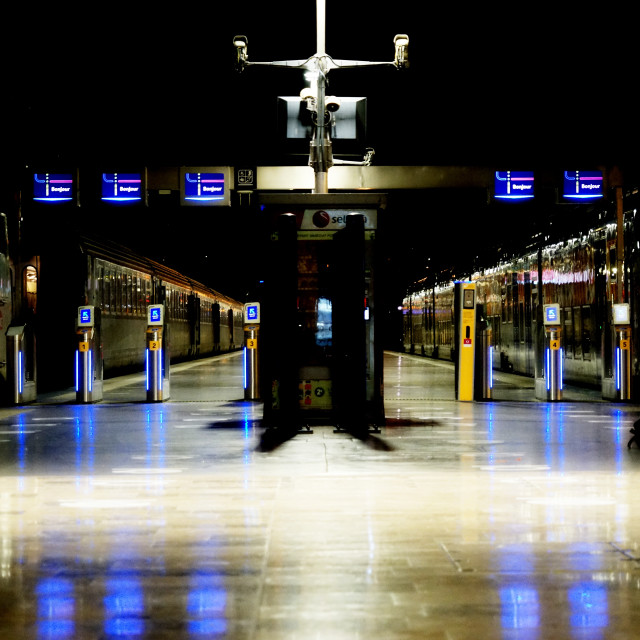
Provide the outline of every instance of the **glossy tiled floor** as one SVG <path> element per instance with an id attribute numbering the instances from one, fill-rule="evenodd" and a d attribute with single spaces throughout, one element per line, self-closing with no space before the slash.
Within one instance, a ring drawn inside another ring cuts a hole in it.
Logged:
<path id="1" fill-rule="evenodd" d="M 462 639 L 632 638 L 640 634 L 640 448 L 627 449 L 628 431 L 640 408 L 594 401 L 547 404 L 532 402 L 457 403 L 447 396 L 448 369 L 422 359 L 386 355 L 387 426 L 367 444 L 325 426 L 290 440 L 270 454 L 258 452 L 260 405 L 241 402 L 239 357 L 220 358 L 172 371 L 172 401 L 153 405 L 142 403 L 136 377 L 108 383 L 104 403 L 88 406 L 71 405 L 63 394 L 24 408 L 0 410 L 0 638 L 244 638 L 253 640 Z M 213 382 L 217 389 L 196 394 L 199 385 Z"/>

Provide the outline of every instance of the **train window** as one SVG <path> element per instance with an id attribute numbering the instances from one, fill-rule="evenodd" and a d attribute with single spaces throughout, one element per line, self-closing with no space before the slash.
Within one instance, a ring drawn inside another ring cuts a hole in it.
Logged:
<path id="1" fill-rule="evenodd" d="M 117 310 L 116 309 L 117 290 L 116 275 L 114 271 L 111 268 L 109 271 L 109 298 L 110 312 L 115 314 Z"/>
<path id="2" fill-rule="evenodd" d="M 574 354 L 576 359 L 582 359 L 582 353 L 583 349 L 582 342 L 582 316 L 580 307 L 573 307 L 574 333 Z"/>
<path id="3" fill-rule="evenodd" d="M 102 294 L 102 310 L 108 314 L 110 307 L 110 291 L 109 272 L 108 267 L 104 266 L 103 268 L 102 281 L 103 279 Z"/>
<path id="4" fill-rule="evenodd" d="M 38 278 L 37 269 L 29 264 L 23 271 L 23 282 L 24 302 L 26 310 L 31 314 L 36 314 L 37 298 Z"/>
<path id="5" fill-rule="evenodd" d="M 591 308 L 588 306 L 582 306 L 582 352 L 584 360 L 591 360 L 592 327 Z"/>
<path id="6" fill-rule="evenodd" d="M 126 277 L 126 304 L 125 313 L 131 314 L 133 310 L 133 278 L 131 274 L 127 272 Z"/>
<path id="7" fill-rule="evenodd" d="M 96 296 L 95 305 L 104 310 L 104 266 L 100 261 L 96 261 L 95 267 L 96 287 Z"/>
<path id="8" fill-rule="evenodd" d="M 524 319 L 523 317 L 524 325 L 524 341 L 528 347 L 532 347 L 532 306 L 531 302 L 532 288 L 530 280 L 530 274 L 527 270 L 524 275 Z"/>
<path id="9" fill-rule="evenodd" d="M 564 350 L 566 358 L 573 358 L 575 346 L 574 341 L 573 314 L 573 311 L 571 307 L 565 307 L 563 310 L 564 332 Z"/>
<path id="10" fill-rule="evenodd" d="M 497 351 L 501 345 L 501 321 L 500 323 L 501 317 L 498 315 L 494 315 L 492 325 L 492 337 L 493 343 Z"/>
<path id="11" fill-rule="evenodd" d="M 165 293 L 165 303 L 167 307 L 170 319 L 174 319 L 175 317 L 174 303 L 173 296 L 173 290 L 167 286 Z"/>

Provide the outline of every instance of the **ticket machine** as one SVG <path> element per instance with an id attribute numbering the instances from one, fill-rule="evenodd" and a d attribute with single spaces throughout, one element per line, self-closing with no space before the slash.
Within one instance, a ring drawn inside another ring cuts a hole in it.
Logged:
<path id="1" fill-rule="evenodd" d="M 78 310 L 76 329 L 77 344 L 75 354 L 75 379 L 76 401 L 80 403 L 93 403 L 103 399 L 103 358 L 100 326 L 101 327 L 100 309 L 93 306 L 80 306 Z"/>
<path id="2" fill-rule="evenodd" d="M 164 304 L 154 304 L 147 307 L 146 350 L 145 354 L 146 386 L 147 402 L 162 402 L 170 397 L 170 372 L 168 324 Z"/>
<path id="3" fill-rule="evenodd" d="M 455 318 L 455 361 L 456 367 L 455 390 L 456 399 L 463 401 L 473 401 L 474 397 L 476 322 L 476 285 L 472 282 L 455 282 L 455 289 L 454 312 Z"/>
<path id="4" fill-rule="evenodd" d="M 543 352 L 543 378 L 536 381 L 536 398 L 541 400 L 552 401 L 562 400 L 563 391 L 563 372 L 564 356 L 562 342 L 560 304 L 543 304 L 544 345 Z"/>

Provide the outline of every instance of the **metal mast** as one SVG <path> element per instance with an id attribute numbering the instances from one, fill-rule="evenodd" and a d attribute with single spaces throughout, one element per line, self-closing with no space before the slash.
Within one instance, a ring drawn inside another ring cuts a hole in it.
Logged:
<path id="1" fill-rule="evenodd" d="M 339 108 L 339 100 L 335 99 L 328 100 L 326 95 L 327 77 L 330 70 L 366 66 L 391 65 L 398 69 L 408 68 L 408 36 L 400 33 L 394 37 L 395 57 L 393 62 L 374 62 L 354 60 L 334 60 L 325 52 L 326 14 L 326 0 L 316 0 L 316 54 L 305 59 L 263 62 L 250 62 L 248 58 L 248 39 L 243 35 L 235 36 L 233 41 L 237 51 L 236 68 L 240 72 L 249 66 L 259 65 L 292 68 L 308 71 L 315 80 L 315 91 L 302 89 L 300 96 L 301 100 L 305 100 L 314 120 L 314 131 L 310 146 L 309 165 L 313 168 L 315 176 L 315 193 L 328 193 L 328 170 L 334 164 L 347 164 L 370 165 L 373 153 L 371 149 L 362 162 L 333 160 L 329 123 L 331 113 Z"/>

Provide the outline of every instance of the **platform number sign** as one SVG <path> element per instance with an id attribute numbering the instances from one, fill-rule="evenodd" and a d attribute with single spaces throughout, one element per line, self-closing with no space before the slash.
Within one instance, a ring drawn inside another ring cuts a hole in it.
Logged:
<path id="1" fill-rule="evenodd" d="M 544 305 L 544 325 L 561 325 L 560 313 L 560 309 L 559 304 L 553 303 L 555 304 L 550 304 Z"/>
<path id="2" fill-rule="evenodd" d="M 157 326 L 162 325 L 164 321 L 163 312 L 164 310 L 163 305 L 150 305 L 148 308 L 148 325 L 153 326 Z"/>
<path id="3" fill-rule="evenodd" d="M 79 327 L 90 328 L 94 327 L 94 307 L 90 306 L 84 306 L 78 308 L 77 326 Z"/>
<path id="4" fill-rule="evenodd" d="M 246 303 L 244 309 L 244 320 L 245 324 L 256 324 L 260 323 L 260 303 Z"/>

